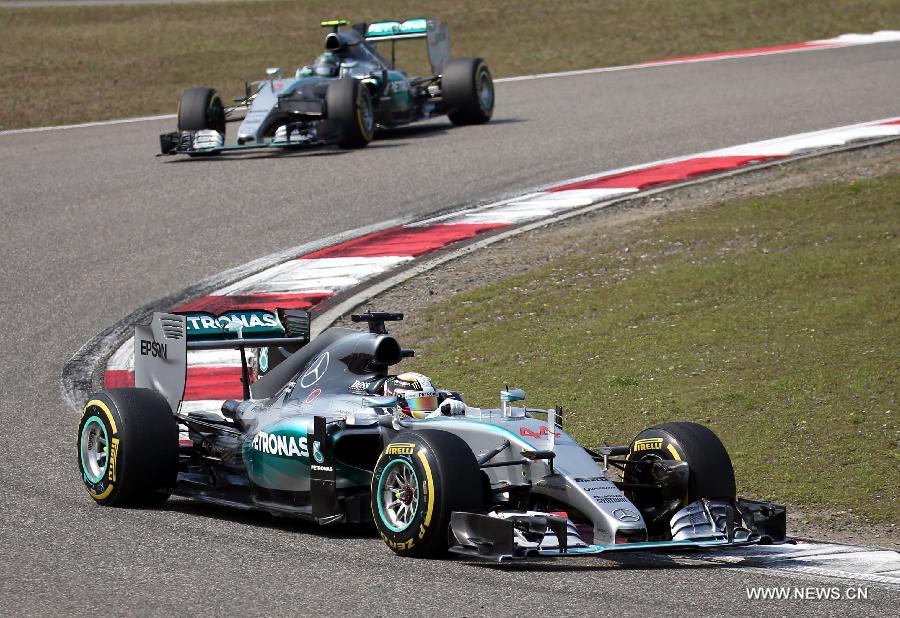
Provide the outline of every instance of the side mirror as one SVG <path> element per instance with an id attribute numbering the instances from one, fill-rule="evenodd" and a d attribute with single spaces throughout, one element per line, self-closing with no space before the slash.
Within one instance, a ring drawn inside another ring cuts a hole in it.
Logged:
<path id="1" fill-rule="evenodd" d="M 520 389 L 513 389 L 501 391 L 500 396 L 502 402 L 507 403 L 518 401 L 523 401 L 526 397 L 524 390 Z"/>
<path id="2" fill-rule="evenodd" d="M 278 79 L 282 79 L 282 72 L 281 68 L 275 67 L 271 67 L 266 69 L 266 75 L 269 80 Z"/>
<path id="3" fill-rule="evenodd" d="M 504 417 L 522 417 L 526 414 L 524 408 L 511 408 L 510 403 L 518 401 L 523 401 L 525 398 L 525 392 L 521 389 L 507 389 L 500 392 L 501 405 L 502 409 L 502 413 Z"/>
<path id="4" fill-rule="evenodd" d="M 371 397 L 363 397 L 363 406 L 371 408 L 392 408 L 397 406 L 398 402 L 396 396 L 375 396 Z"/>

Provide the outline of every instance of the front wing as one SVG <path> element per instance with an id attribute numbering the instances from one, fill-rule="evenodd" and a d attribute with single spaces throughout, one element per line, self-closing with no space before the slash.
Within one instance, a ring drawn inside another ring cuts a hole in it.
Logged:
<path id="1" fill-rule="evenodd" d="M 275 149 L 293 149 L 320 146 L 330 143 L 323 140 L 309 140 L 301 142 L 268 142 L 248 144 L 224 144 L 201 148 L 196 148 L 194 144 L 193 135 L 187 132 L 181 133 L 174 132 L 160 135 L 160 146 L 161 152 L 158 156 L 185 154 L 192 156 L 209 156 L 227 152 Z"/>
<path id="2" fill-rule="evenodd" d="M 724 534 L 701 540 L 655 541 L 599 545 L 587 544 L 579 540 L 571 528 L 560 519 L 558 529 L 541 541 L 524 545 L 514 539 L 513 522 L 474 513 L 454 512 L 451 516 L 451 534 L 457 543 L 449 548 L 451 552 L 465 557 L 498 562 L 536 558 L 569 557 L 602 554 L 600 553 L 656 550 L 699 549 L 744 546 L 759 543 L 759 536 L 731 540 Z M 547 517 L 548 530 L 555 528 L 552 520 L 557 518 Z"/>

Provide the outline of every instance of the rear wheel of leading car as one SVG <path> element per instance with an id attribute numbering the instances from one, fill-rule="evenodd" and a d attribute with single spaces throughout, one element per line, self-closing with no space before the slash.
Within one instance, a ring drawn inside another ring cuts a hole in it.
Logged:
<path id="1" fill-rule="evenodd" d="M 167 499 L 176 479 L 178 458 L 178 429 L 167 402 L 159 393 L 149 389 L 128 388 L 111 390 L 93 395 L 84 408 L 78 429 L 77 444 L 77 461 L 82 478 L 91 497 L 100 504 L 110 506 L 148 506 L 162 503 Z"/>
<path id="2" fill-rule="evenodd" d="M 646 484 L 653 482 L 647 465 L 627 463 L 639 461 L 649 463 L 655 460 L 687 462 L 689 470 L 688 482 L 680 506 L 684 506 L 701 498 L 735 498 L 736 486 L 732 463 L 722 442 L 708 427 L 693 422 L 671 422 L 657 425 L 640 432 L 631 443 L 622 480 L 628 483 Z M 655 503 L 655 492 L 635 492 L 629 496 L 634 504 L 647 513 L 663 506 Z M 661 526 L 669 522 L 659 522 Z"/>
<path id="3" fill-rule="evenodd" d="M 441 79 L 441 90 L 445 108 L 449 119 L 456 125 L 483 124 L 491 119 L 494 107 L 494 89 L 491 74 L 485 62 L 480 58 L 465 58 L 451 61 L 446 67 Z"/>
<path id="4" fill-rule="evenodd" d="M 371 492 L 372 511 L 376 525 L 386 544 L 397 554 L 412 557 L 433 557 L 442 555 L 448 549 L 450 516 L 453 511 L 479 512 L 483 510 L 483 490 L 480 470 L 474 455 L 464 440 L 448 432 L 433 430 L 422 430 L 401 434 L 387 445 L 378 460 L 372 477 Z"/>
<path id="5" fill-rule="evenodd" d="M 374 138 L 375 120 L 373 102 L 368 90 L 358 79 L 340 79 L 334 81 L 330 84 L 326 93 L 326 100 L 327 116 L 329 123 L 333 125 L 338 132 L 338 145 L 345 148 L 358 148 L 366 146 Z"/>

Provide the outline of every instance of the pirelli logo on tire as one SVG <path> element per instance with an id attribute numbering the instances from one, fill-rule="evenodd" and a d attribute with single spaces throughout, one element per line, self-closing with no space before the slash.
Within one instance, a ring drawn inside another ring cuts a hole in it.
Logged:
<path id="1" fill-rule="evenodd" d="M 663 445 L 663 438 L 650 438 L 646 439 L 635 440 L 632 448 L 632 452 L 661 450 Z"/>
<path id="2" fill-rule="evenodd" d="M 396 551 L 407 551 L 412 550 L 415 545 L 414 539 L 411 538 L 406 541 L 396 542 L 389 538 L 383 533 L 380 533 L 380 535 L 387 545 Z"/>
<path id="3" fill-rule="evenodd" d="M 392 443 L 387 446 L 385 454 L 390 455 L 412 455 L 416 445 L 412 443 Z"/>
<path id="4" fill-rule="evenodd" d="M 116 480 L 116 466 L 120 440 L 114 437 L 111 441 L 110 458 L 110 462 L 108 476 L 110 483 L 114 483 Z"/>

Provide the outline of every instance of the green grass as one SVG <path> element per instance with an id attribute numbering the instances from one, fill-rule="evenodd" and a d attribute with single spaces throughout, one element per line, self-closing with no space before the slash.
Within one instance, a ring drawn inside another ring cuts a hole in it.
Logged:
<path id="1" fill-rule="evenodd" d="M 900 487 L 900 435 L 897 400 L 900 365 L 900 173 L 875 179 L 792 191 L 764 198 L 733 201 L 689 215 L 673 216 L 624 234 L 596 249 L 466 293 L 427 309 L 405 344 L 422 346 L 416 366 L 442 385 L 461 386 L 471 404 L 498 405 L 498 392 L 504 382 L 525 388 L 531 405 L 564 405 L 569 430 L 583 443 L 626 442 L 644 427 L 667 420 L 689 420 L 707 424 L 722 437 L 734 461 L 740 492 L 803 506 L 849 509 L 874 521 L 896 522 Z"/>
<path id="2" fill-rule="evenodd" d="M 849 31 L 869 31 L 898 27 L 900 0 L 822 0 L 814 3 L 791 0 L 727 0 L 641 1 L 629 0 L 437 1 L 387 0 L 377 3 L 306 0 L 302 3 L 285 1 L 211 4 L 81 7 L 42 9 L 0 9 L 0 36 L 4 42 L 0 63 L 0 129 L 74 122 L 144 114 L 173 113 L 183 89 L 201 84 L 219 88 L 228 98 L 243 92 L 243 80 L 262 79 L 266 66 L 281 66 L 288 72 L 312 59 L 320 49 L 324 33 L 317 25 L 320 20 L 339 16 L 357 21 L 438 14 L 450 26 L 453 55 L 482 55 L 497 76 L 630 63 L 667 57 L 794 42 L 837 35 Z M 423 64 L 422 53 L 401 58 L 417 68 Z M 422 48 L 411 42 L 406 49 Z"/>

